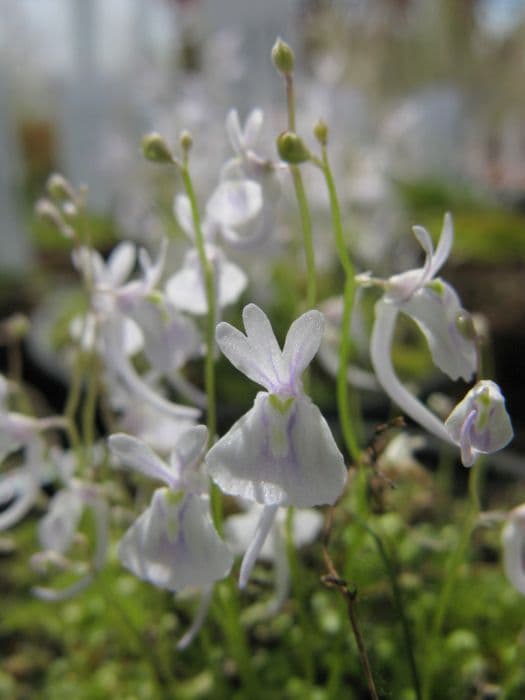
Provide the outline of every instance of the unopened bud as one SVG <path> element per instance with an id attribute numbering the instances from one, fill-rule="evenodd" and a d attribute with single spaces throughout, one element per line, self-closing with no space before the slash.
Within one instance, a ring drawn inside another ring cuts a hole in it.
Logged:
<path id="1" fill-rule="evenodd" d="M 277 141 L 277 148 L 279 155 L 283 161 L 293 164 L 298 164 L 309 160 L 311 155 L 308 149 L 298 135 L 293 132 L 285 131 L 278 136 Z"/>
<path id="2" fill-rule="evenodd" d="M 188 130 L 183 130 L 179 136 L 179 140 L 181 147 L 185 153 L 188 153 L 191 148 L 193 144 L 193 138 L 191 134 Z"/>
<path id="3" fill-rule="evenodd" d="M 62 229 L 65 223 L 58 207 L 49 200 L 45 198 L 41 198 L 36 202 L 35 209 L 36 215 L 44 221 L 56 228 L 60 230 Z"/>
<path id="4" fill-rule="evenodd" d="M 158 132 L 152 132 L 144 136 L 142 140 L 142 149 L 145 158 L 153 162 L 164 164 L 174 162 L 173 156 L 163 137 Z"/>
<path id="5" fill-rule="evenodd" d="M 278 38 L 273 47 L 271 53 L 272 61 L 276 69 L 283 74 L 288 75 L 292 73 L 294 68 L 294 54 L 290 46 L 280 38 Z"/>
<path id="6" fill-rule="evenodd" d="M 52 173 L 48 179 L 46 187 L 49 194 L 54 200 L 59 201 L 65 200 L 74 201 L 76 198 L 75 191 L 69 182 L 59 173 Z"/>
<path id="7" fill-rule="evenodd" d="M 328 139 L 328 127 L 325 121 L 321 119 L 319 119 L 314 126 L 313 132 L 315 137 L 321 146 L 326 146 Z"/>

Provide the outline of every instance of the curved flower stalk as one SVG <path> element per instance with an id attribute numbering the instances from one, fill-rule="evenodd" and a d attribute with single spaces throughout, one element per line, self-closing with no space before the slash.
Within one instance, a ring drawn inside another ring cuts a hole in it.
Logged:
<path id="1" fill-rule="evenodd" d="M 511 583 L 521 594 L 525 595 L 525 563 L 524 559 L 525 543 L 525 505 L 521 505 L 510 512 L 503 530 L 502 534 L 504 569 L 508 579 Z"/>
<path id="2" fill-rule="evenodd" d="M 212 523 L 206 496 L 207 482 L 200 470 L 209 434 L 204 426 L 199 425 L 191 428 L 181 436 L 170 456 L 169 464 L 160 459 L 146 444 L 128 435 L 118 434 L 110 436 L 109 445 L 112 452 L 121 462 L 142 473 L 166 484 L 168 488 L 160 488 L 155 491 L 150 505 L 127 531 L 120 543 L 118 553 L 123 565 L 141 579 L 174 592 L 189 587 L 196 587 L 202 589 L 203 605 L 209 604 L 211 587 L 214 582 L 227 576 L 233 563 L 233 556 L 225 542 L 218 535 Z M 189 636 L 193 638 L 200 625 L 193 625 Z M 191 640 L 186 634 L 180 642 L 185 647 Z M 202 605 L 198 615 L 201 625 L 205 615 Z"/>
<path id="3" fill-rule="evenodd" d="M 430 432 L 446 442 L 460 447 L 463 465 L 471 466 L 479 453 L 489 453 L 504 447 L 513 435 L 500 391 L 493 382 L 481 381 L 469 392 L 444 423 L 415 397 L 400 381 L 393 367 L 391 356 L 394 333 L 398 314 L 402 312 L 414 320 L 427 339 L 434 363 L 452 379 L 462 378 L 469 382 L 478 367 L 478 353 L 475 334 L 469 314 L 461 306 L 455 290 L 436 275 L 449 255 L 454 237 L 451 214 L 446 214 L 440 239 L 435 252 L 428 232 L 423 227 L 414 227 L 414 232 L 426 255 L 423 267 L 392 276 L 387 280 L 379 280 L 366 273 L 356 279 L 365 286 L 378 285 L 384 289 L 384 296 L 376 303 L 374 324 L 371 341 L 371 358 L 375 373 L 384 390 L 408 415 Z"/>
<path id="4" fill-rule="evenodd" d="M 272 615 L 277 613 L 285 602 L 289 592 L 290 580 L 290 569 L 286 549 L 286 509 L 278 509 L 269 533 L 258 554 L 260 559 L 273 563 L 275 580 L 275 595 L 266 608 L 267 614 Z M 224 528 L 227 540 L 236 554 L 244 554 L 249 547 L 264 507 L 254 503 L 246 512 L 230 516 L 225 522 Z M 298 548 L 305 546 L 313 542 L 321 530 L 323 523 L 323 518 L 320 513 L 312 509 L 294 510 L 292 524 L 292 536 L 293 544 Z M 240 581 L 241 588 L 246 582 Z"/>
<path id="5" fill-rule="evenodd" d="M 243 561 L 241 581 L 246 583 L 251 568 L 270 530 L 279 506 L 305 507 L 334 503 L 342 491 L 346 477 L 344 461 L 327 424 L 319 410 L 303 392 L 301 376 L 318 350 L 324 329 L 324 317 L 320 312 L 312 310 L 304 314 L 291 325 L 282 351 L 279 346 L 267 317 L 255 304 L 249 304 L 242 310 L 246 335 L 225 322 L 217 326 L 216 339 L 221 350 L 235 367 L 268 391 L 257 393 L 253 408 L 235 424 L 208 452 L 206 463 L 210 476 L 225 493 L 265 505 L 255 535 Z"/>

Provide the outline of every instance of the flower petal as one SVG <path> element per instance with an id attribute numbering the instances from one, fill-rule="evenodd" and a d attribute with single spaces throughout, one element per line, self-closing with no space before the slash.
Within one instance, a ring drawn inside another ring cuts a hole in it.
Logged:
<path id="1" fill-rule="evenodd" d="M 251 149 L 255 146 L 263 123 L 264 117 L 263 111 L 259 108 L 254 108 L 249 114 L 245 122 L 243 137 L 245 148 Z"/>
<path id="2" fill-rule="evenodd" d="M 225 493 L 268 505 L 292 505 L 300 507 L 334 503 L 342 491 L 346 478 L 344 461 L 327 424 L 317 407 L 305 396 L 297 397 L 283 412 L 274 406 L 268 394 L 261 392 L 256 397 L 253 408 L 234 425 L 227 434 L 216 443 L 207 454 L 206 463 L 211 477 Z"/>
<path id="3" fill-rule="evenodd" d="M 417 291 L 406 301 L 400 306 L 401 310 L 415 321 L 426 338 L 435 364 L 452 379 L 456 380 L 460 377 L 469 382 L 477 368 L 478 356 L 475 338 L 468 337 L 459 330 L 458 319 L 467 317 L 468 313 L 461 306 L 460 301 L 453 287 L 440 279 L 436 279 Z"/>
<path id="4" fill-rule="evenodd" d="M 165 462 L 158 457 L 148 445 L 134 437 L 120 433 L 109 435 L 108 444 L 111 452 L 122 461 L 123 465 L 131 468 L 145 475 L 163 482 L 169 485 L 174 485 L 174 475 Z"/>
<path id="5" fill-rule="evenodd" d="M 74 489 L 63 489 L 54 495 L 49 505 L 48 511 L 39 523 L 38 530 L 39 541 L 43 549 L 55 551 L 64 554 L 70 547 L 77 529 L 80 518 L 84 508 L 84 503 Z"/>
<path id="6" fill-rule="evenodd" d="M 452 248 L 454 236 L 453 222 L 451 214 L 447 212 L 444 217 L 443 227 L 437 247 L 432 257 L 430 273 L 431 278 L 435 277 L 449 256 Z"/>
<path id="7" fill-rule="evenodd" d="M 229 228 L 235 228 L 244 224 L 253 219 L 260 211 L 262 207 L 262 188 L 257 182 L 250 180 L 226 180 L 221 182 L 208 202 L 206 208 L 207 217 Z"/>
<path id="8" fill-rule="evenodd" d="M 305 313 L 293 322 L 287 334 L 283 352 L 283 360 L 292 385 L 296 385 L 304 371 L 308 366 L 319 349 L 323 335 L 325 324 L 325 320 L 323 314 L 315 309 Z"/>
<path id="9" fill-rule="evenodd" d="M 225 124 L 228 137 L 231 145 L 236 154 L 240 154 L 244 149 L 244 141 L 238 113 L 236 109 L 230 109 L 226 118 L 226 122 Z"/>
<path id="10" fill-rule="evenodd" d="M 219 537 L 214 528 L 208 511 L 203 502 L 198 496 L 188 495 L 181 501 L 173 502 L 172 495 L 167 489 L 159 489 L 154 494 L 150 506 L 137 520 L 126 533 L 119 546 L 119 556 L 123 564 L 141 579 L 146 580 L 159 587 L 175 591 L 191 586 L 206 587 L 228 575 L 233 562 L 233 557 L 228 547 Z"/>
<path id="11" fill-rule="evenodd" d="M 132 272 L 136 261 L 136 248 L 130 241 L 123 241 L 115 247 L 108 258 L 106 265 L 107 275 L 105 282 L 112 288 L 116 288 L 122 285 L 128 278 Z"/>

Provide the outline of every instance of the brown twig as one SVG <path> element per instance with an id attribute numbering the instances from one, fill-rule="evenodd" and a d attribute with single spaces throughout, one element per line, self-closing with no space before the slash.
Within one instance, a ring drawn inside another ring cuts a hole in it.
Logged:
<path id="1" fill-rule="evenodd" d="M 327 514 L 323 535 L 323 557 L 328 573 L 321 577 L 321 582 L 328 588 L 334 589 L 339 591 L 345 600 L 347 607 L 348 615 L 358 650 L 360 661 L 368 686 L 370 697 L 373 700 L 378 700 L 378 696 L 361 630 L 359 625 L 356 608 L 357 588 L 350 588 L 347 582 L 338 573 L 328 551 L 328 543 L 332 526 L 333 508 L 330 508 Z"/>

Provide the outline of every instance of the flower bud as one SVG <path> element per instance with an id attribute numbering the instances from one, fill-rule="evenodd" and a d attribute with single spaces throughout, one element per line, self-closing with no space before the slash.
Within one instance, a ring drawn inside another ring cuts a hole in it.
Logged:
<path id="1" fill-rule="evenodd" d="M 298 164 L 309 160 L 311 156 L 309 151 L 299 136 L 293 132 L 289 131 L 285 131 L 280 134 L 277 139 L 277 148 L 279 155 L 283 161 L 293 164 Z"/>
<path id="2" fill-rule="evenodd" d="M 294 54 L 290 46 L 278 37 L 273 47 L 271 53 L 272 61 L 276 69 L 284 75 L 288 75 L 292 73 L 294 68 Z"/>
<path id="3" fill-rule="evenodd" d="M 48 178 L 46 188 L 51 198 L 57 201 L 67 200 L 71 201 L 75 201 L 76 197 L 75 191 L 69 182 L 59 173 L 54 173 Z"/>
<path id="4" fill-rule="evenodd" d="M 314 126 L 313 132 L 315 137 L 321 146 L 326 146 L 328 139 L 328 127 L 325 121 L 321 119 L 319 119 Z"/>
<path id="5" fill-rule="evenodd" d="M 187 130 L 183 130 L 179 136 L 179 140 L 181 147 L 185 153 L 188 153 L 191 148 L 193 144 L 193 138 L 191 133 Z"/>
<path id="6" fill-rule="evenodd" d="M 40 198 L 35 205 L 35 212 L 37 216 L 47 223 L 60 230 L 61 230 L 65 224 L 59 209 L 49 200 L 45 198 Z"/>
<path id="7" fill-rule="evenodd" d="M 150 161 L 162 164 L 173 163 L 174 159 L 170 150 L 162 136 L 155 131 L 144 136 L 142 140 L 142 150 L 145 158 Z"/>

